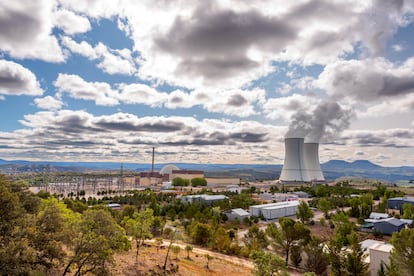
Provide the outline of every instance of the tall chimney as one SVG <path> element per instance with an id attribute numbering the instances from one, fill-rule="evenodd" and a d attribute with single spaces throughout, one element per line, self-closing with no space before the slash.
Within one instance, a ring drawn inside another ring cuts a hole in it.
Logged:
<path id="1" fill-rule="evenodd" d="M 306 168 L 304 160 L 304 138 L 285 138 L 285 155 L 284 164 L 281 173 L 280 177 L 280 181 L 285 182 L 309 182 L 310 180 Z"/>
<path id="2" fill-rule="evenodd" d="M 152 166 L 151 173 L 155 172 L 154 171 L 154 161 L 155 151 L 155 147 L 153 147 L 152 150 Z"/>
<path id="3" fill-rule="evenodd" d="M 311 181 L 325 181 L 324 176 L 320 166 L 319 157 L 319 144 L 317 143 L 304 143 L 304 159 L 307 172 L 309 177 Z"/>

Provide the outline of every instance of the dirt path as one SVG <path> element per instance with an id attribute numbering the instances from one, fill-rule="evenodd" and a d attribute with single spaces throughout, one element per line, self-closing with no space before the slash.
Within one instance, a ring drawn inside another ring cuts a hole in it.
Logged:
<path id="1" fill-rule="evenodd" d="M 201 255 L 205 255 L 207 254 L 217 259 L 225 260 L 226 261 L 237 264 L 242 265 L 248 268 L 252 269 L 254 266 L 253 262 L 247 259 L 238 257 L 236 256 L 231 256 L 220 253 L 203 248 L 197 247 L 192 245 L 193 247 L 192 253 L 195 254 Z M 172 244 L 174 245 L 178 245 L 183 251 L 187 245 L 187 244 L 180 242 L 176 242 Z M 167 247 L 169 246 L 170 242 L 169 240 L 164 240 L 162 246 Z M 155 244 L 155 240 L 146 240 L 145 243 Z"/>

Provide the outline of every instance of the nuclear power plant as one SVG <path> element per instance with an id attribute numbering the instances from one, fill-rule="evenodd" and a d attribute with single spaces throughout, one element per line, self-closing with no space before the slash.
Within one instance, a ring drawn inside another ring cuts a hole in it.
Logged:
<path id="1" fill-rule="evenodd" d="M 303 138 L 285 138 L 285 156 L 284 163 L 279 180 L 281 182 L 289 183 L 294 182 L 322 182 L 325 180 L 319 162 L 319 147 L 318 143 L 305 143 Z"/>

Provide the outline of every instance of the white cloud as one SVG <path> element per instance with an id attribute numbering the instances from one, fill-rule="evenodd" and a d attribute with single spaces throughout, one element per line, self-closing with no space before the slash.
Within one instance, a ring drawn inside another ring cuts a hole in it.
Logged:
<path id="1" fill-rule="evenodd" d="M 65 58 L 56 38 L 52 35 L 53 23 L 52 21 L 53 15 L 54 2 L 46 0 L 30 1 L 21 1 L 8 0 L 0 2 L 0 10 L 3 10 L 0 14 L 0 50 L 9 53 L 12 57 L 19 58 L 29 58 L 38 59 L 50 62 L 63 62 Z"/>
<path id="2" fill-rule="evenodd" d="M 61 72 L 58 77 L 54 84 L 58 89 L 58 94 L 56 95 L 60 98 L 65 93 L 76 99 L 89 100 L 95 101 L 96 105 L 111 106 L 117 105 L 119 104 L 117 91 L 114 91 L 108 83 L 100 82 L 88 82 L 76 75 L 62 74 Z"/>
<path id="3" fill-rule="evenodd" d="M 382 53 L 387 39 L 394 34 L 398 26 L 406 26 L 413 20 L 408 16 L 413 10 L 413 5 L 405 3 L 399 6 L 397 2 L 373 1 L 354 2 L 346 0 L 333 2 L 329 1 L 297 1 L 288 4 L 284 1 L 264 0 L 259 2 L 223 1 L 198 2 L 188 1 L 159 1 L 155 4 L 151 1 L 113 1 L 98 4 L 98 1 L 70 1 L 62 0 L 62 7 L 96 18 L 104 17 L 112 18 L 116 15 L 123 19 L 120 26 L 134 41 L 134 51 L 139 52 L 139 77 L 158 83 L 167 83 L 197 90 L 209 88 L 232 89 L 241 89 L 252 81 L 267 75 L 275 70 L 271 61 L 286 61 L 303 64 L 330 64 L 346 54 L 358 55 L 362 48 L 364 55 L 374 57 Z"/>
<path id="4" fill-rule="evenodd" d="M 401 65 L 393 63 L 382 58 L 374 58 L 376 59 L 353 60 L 339 60 L 325 67 L 315 84 L 320 88 L 326 90 L 328 94 L 338 98 L 343 98 L 350 97 L 358 100 L 369 101 L 374 101 L 386 98 L 398 97 L 407 94 L 414 93 L 414 72 L 412 69 L 414 62 L 414 58 L 408 59 Z"/>
<path id="5" fill-rule="evenodd" d="M 62 101 L 51 96 L 47 96 L 43 98 L 38 98 L 34 99 L 34 101 L 37 107 L 43 109 L 52 110 L 56 110 L 60 109 L 63 105 L 63 103 Z"/>
<path id="6" fill-rule="evenodd" d="M 392 45 L 392 47 L 393 51 L 397 52 L 401 52 L 405 50 L 405 47 L 403 45 L 399 44 L 396 44 Z"/>
<path id="7" fill-rule="evenodd" d="M 167 93 L 159 92 L 155 89 L 144 84 L 140 84 L 122 84 L 119 86 L 120 94 L 119 96 L 120 100 L 127 104 L 143 104 L 148 105 L 152 107 L 159 107 L 163 105 L 167 101 L 168 95 Z"/>
<path id="8" fill-rule="evenodd" d="M 31 71 L 17 63 L 10 61 L 4 60 L 0 60 L 0 94 L 9 95 L 26 95 L 37 96 L 43 94 L 43 90 L 40 85 L 35 76 Z"/>
<path id="9" fill-rule="evenodd" d="M 62 29 L 65 33 L 70 35 L 87 32 L 91 29 L 91 26 L 89 21 L 86 17 L 79 15 L 76 14 L 71 11 L 59 9 L 59 10 L 55 11 L 54 15 L 55 17 L 55 24 L 57 27 Z"/>
<path id="10" fill-rule="evenodd" d="M 136 71 L 135 65 L 129 49 L 123 48 L 125 49 L 116 50 L 108 48 L 107 46 L 100 42 L 94 47 L 85 41 L 78 43 L 69 37 L 62 37 L 62 43 L 73 52 L 82 56 L 86 57 L 90 60 L 99 60 L 97 67 L 109 74 L 116 74 L 133 75 Z"/>

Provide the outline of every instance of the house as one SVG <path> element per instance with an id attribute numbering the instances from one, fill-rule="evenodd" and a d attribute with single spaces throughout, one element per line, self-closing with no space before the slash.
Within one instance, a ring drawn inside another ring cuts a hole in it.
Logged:
<path id="1" fill-rule="evenodd" d="M 241 222 L 246 218 L 250 217 L 250 213 L 240 208 L 235 208 L 237 209 L 232 209 L 228 211 L 223 212 L 227 217 L 230 221 L 234 221 L 236 218 Z"/>

